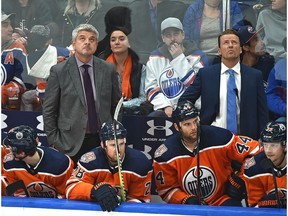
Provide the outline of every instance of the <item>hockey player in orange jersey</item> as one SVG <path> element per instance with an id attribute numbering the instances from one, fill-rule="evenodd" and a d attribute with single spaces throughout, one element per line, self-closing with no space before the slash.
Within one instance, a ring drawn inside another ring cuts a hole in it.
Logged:
<path id="1" fill-rule="evenodd" d="M 68 181 L 66 187 L 66 195 L 67 199 L 93 201 L 99 203 L 103 211 L 114 211 L 120 203 L 121 185 L 118 171 L 117 160 L 114 137 L 114 127 L 112 123 L 104 123 L 100 131 L 101 146 L 93 149 L 89 152 L 83 155 L 77 163 L 77 167 Z M 116 136 L 119 147 L 120 160 L 122 161 L 122 173 L 125 191 L 126 195 L 125 199 L 129 202 L 150 202 L 151 197 L 150 192 L 152 169 L 152 164 L 144 154 L 137 150 L 130 148 L 125 145 L 126 141 L 126 130 L 120 122 L 116 121 Z"/>
<path id="2" fill-rule="evenodd" d="M 254 206 L 261 207 L 276 208 L 278 207 L 283 208 L 287 208 L 286 204 L 287 196 L 287 159 L 286 154 L 287 148 L 286 144 L 287 140 L 287 136 L 286 123 L 278 122 L 269 122 L 264 129 L 260 135 L 260 141 L 265 150 L 245 162 L 244 171 L 244 181 L 245 179 L 248 195 L 248 202 L 249 206 L 254 207 Z M 278 198 L 275 193 L 277 186 L 278 192 Z M 274 176 L 276 181 L 276 186 L 274 180 Z"/>
<path id="3" fill-rule="evenodd" d="M 1 195 L 4 196 L 6 195 L 6 187 L 8 184 L 7 185 L 7 180 L 4 174 L 4 164 L 3 166 L 4 159 L 6 155 L 11 153 L 11 149 L 6 146 L 2 144 L 1 147 Z"/>
<path id="4" fill-rule="evenodd" d="M 179 103 L 172 115 L 174 122 L 174 126 L 179 133 L 175 134 L 170 137 L 155 151 L 154 160 L 154 172 L 157 192 L 166 203 L 199 205 L 200 204 L 218 206 L 242 206 L 240 198 L 230 195 L 231 194 L 228 186 L 231 178 L 232 170 L 231 164 L 232 160 L 243 162 L 246 157 L 259 151 L 258 142 L 246 136 L 237 136 L 231 133 L 229 130 L 213 126 L 199 125 L 199 112 L 190 101 L 185 101 Z M 245 191 L 245 184 L 243 180 L 235 176 L 231 179 Z M 199 163 L 200 170 L 197 168 Z M 198 178 L 198 169 L 200 173 Z"/>
<path id="5" fill-rule="evenodd" d="M 57 150 L 47 147 L 38 146 L 39 140 L 34 130 L 30 127 L 25 125 L 21 125 L 10 130 L 4 140 L 4 145 L 11 148 L 12 154 L 6 154 L 4 158 L 4 171 L 2 174 L 7 180 L 9 185 L 19 180 L 23 180 L 24 184 L 24 191 L 15 191 L 5 194 L 11 196 L 25 196 L 23 192 L 27 189 L 28 193 L 26 196 L 44 198 L 65 198 L 65 183 L 72 173 L 74 165 L 72 160 L 67 156 Z"/>

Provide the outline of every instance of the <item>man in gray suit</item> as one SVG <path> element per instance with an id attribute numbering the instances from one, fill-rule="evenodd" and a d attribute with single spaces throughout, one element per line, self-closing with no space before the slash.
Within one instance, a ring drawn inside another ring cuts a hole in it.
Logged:
<path id="1" fill-rule="evenodd" d="M 100 145 L 99 133 L 98 132 L 103 122 L 111 121 L 117 104 L 122 95 L 119 83 L 118 75 L 113 65 L 93 56 L 97 48 L 99 35 L 98 31 L 91 24 L 81 24 L 72 31 L 72 44 L 75 54 L 67 60 L 52 67 L 50 71 L 50 75 L 47 84 L 44 101 L 43 108 L 44 128 L 47 134 L 49 145 L 70 156 L 76 164 L 79 158 L 85 153 L 95 147 Z M 85 72 L 89 80 L 90 91 L 86 90 Z M 92 112 L 95 116 L 90 117 Z M 91 96 L 89 100 L 88 94 Z"/>

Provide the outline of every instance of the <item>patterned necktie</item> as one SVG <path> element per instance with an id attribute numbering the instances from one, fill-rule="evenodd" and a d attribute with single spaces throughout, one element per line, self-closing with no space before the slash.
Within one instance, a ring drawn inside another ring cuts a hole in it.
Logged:
<path id="1" fill-rule="evenodd" d="M 98 122 L 95 104 L 96 102 L 95 100 L 94 102 L 93 90 L 92 86 L 91 79 L 88 72 L 89 65 L 88 65 L 85 64 L 81 66 L 84 68 L 84 73 L 82 70 L 82 75 L 83 79 L 85 92 L 87 105 L 88 109 L 88 130 L 93 134 L 97 133 L 98 129 Z"/>
<path id="2" fill-rule="evenodd" d="M 236 94 L 237 90 L 235 82 L 234 71 L 231 69 L 227 70 L 228 74 L 229 72 L 229 77 L 227 87 L 227 129 L 231 131 L 232 133 L 236 134 L 237 132 L 237 111 L 236 98 Z"/>

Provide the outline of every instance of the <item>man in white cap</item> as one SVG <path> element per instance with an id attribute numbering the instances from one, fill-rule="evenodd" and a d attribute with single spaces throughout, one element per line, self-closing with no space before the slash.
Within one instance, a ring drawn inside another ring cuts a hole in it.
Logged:
<path id="1" fill-rule="evenodd" d="M 2 12 L 1 17 L 1 51 L 2 49 L 1 58 L 1 98 L 2 108 L 6 109 L 19 110 L 20 106 L 20 99 L 25 89 L 25 86 L 22 78 L 22 74 L 25 69 L 26 61 L 26 57 L 27 51 L 23 44 L 17 41 L 12 38 L 13 31 L 12 22 L 16 14 L 10 14 L 8 15 Z"/>
<path id="2" fill-rule="evenodd" d="M 154 111 L 148 115 L 153 116 L 164 116 L 171 117 L 172 113 L 173 107 L 177 105 L 178 99 L 187 87 L 193 82 L 199 69 L 207 64 L 207 57 L 203 52 L 199 51 L 193 42 L 189 41 L 184 41 L 185 33 L 184 33 L 182 24 L 179 19 L 173 17 L 169 17 L 161 22 L 161 36 L 164 44 L 152 52 L 147 63 L 147 70 L 145 84 L 145 91 L 149 100 L 153 105 Z"/>

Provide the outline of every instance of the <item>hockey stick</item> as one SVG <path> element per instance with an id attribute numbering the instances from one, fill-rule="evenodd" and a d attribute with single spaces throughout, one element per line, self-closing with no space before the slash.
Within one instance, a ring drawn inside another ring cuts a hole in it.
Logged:
<path id="1" fill-rule="evenodd" d="M 201 202 L 201 194 L 200 177 L 200 156 L 199 151 L 200 145 L 199 147 L 200 141 L 200 124 L 198 119 L 197 126 L 197 137 L 196 144 L 197 150 L 196 148 L 197 162 L 197 196 L 199 204 L 201 204 L 202 200 Z"/>
<path id="2" fill-rule="evenodd" d="M 116 134 L 116 122 L 118 118 L 121 107 L 123 103 L 123 97 L 121 97 L 117 105 L 115 110 L 113 123 L 114 131 L 114 139 L 116 151 L 117 158 L 118 170 L 120 186 L 121 194 L 121 199 L 124 203 L 126 200 L 126 194 L 124 184 L 124 179 L 122 171 L 122 162 L 120 159 L 120 154 L 119 145 Z"/>
<path id="3" fill-rule="evenodd" d="M 15 192 L 16 192 L 21 189 L 25 192 L 26 197 L 30 197 L 30 196 L 26 187 L 23 181 L 24 180 L 18 180 L 10 184 L 6 187 L 6 196 L 14 196 Z"/>
<path id="4" fill-rule="evenodd" d="M 264 158 L 261 162 L 261 166 L 265 169 L 271 169 L 273 177 L 273 181 L 275 190 L 275 194 L 277 202 L 277 207 L 280 208 L 281 208 L 281 202 L 279 197 L 277 184 L 275 171 L 273 165 L 272 161 L 268 158 Z"/>

